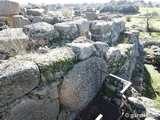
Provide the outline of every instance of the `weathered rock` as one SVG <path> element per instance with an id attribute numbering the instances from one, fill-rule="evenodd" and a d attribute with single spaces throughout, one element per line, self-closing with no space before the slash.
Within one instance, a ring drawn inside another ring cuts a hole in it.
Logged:
<path id="1" fill-rule="evenodd" d="M 91 27 L 90 27 L 92 35 L 92 39 L 95 41 L 102 41 L 106 43 L 110 43 L 111 39 L 110 41 L 111 32 L 110 28 L 111 30 L 111 22 L 106 22 L 102 20 L 96 20 L 91 23 Z"/>
<path id="2" fill-rule="evenodd" d="M 160 110 L 158 110 L 155 108 L 147 108 L 146 111 L 146 116 L 155 120 L 159 120 L 160 118 Z"/>
<path id="3" fill-rule="evenodd" d="M 12 1 L 4 0 L 0 0 L 0 16 L 8 16 L 15 15 L 20 13 L 20 7 L 19 3 Z"/>
<path id="4" fill-rule="evenodd" d="M 58 118 L 58 120 L 66 120 L 67 116 L 67 114 L 65 110 L 64 109 L 60 111 Z"/>
<path id="5" fill-rule="evenodd" d="M 87 19 L 81 19 L 74 21 L 76 24 L 78 28 L 79 32 L 80 35 L 84 35 L 85 33 L 85 32 L 89 31 L 90 23 Z"/>
<path id="6" fill-rule="evenodd" d="M 152 108 L 150 107 L 155 108 L 156 107 L 154 101 L 148 98 L 144 97 L 139 97 L 138 99 L 142 101 L 144 104 L 146 108 Z"/>
<path id="7" fill-rule="evenodd" d="M 54 82 L 48 85 L 39 87 L 36 89 L 35 88 L 33 92 L 32 90 L 32 94 L 42 96 L 48 97 L 52 99 L 55 99 L 59 97 L 58 92 L 57 86 L 61 83 L 59 81 L 55 81 L 57 82 Z"/>
<path id="8" fill-rule="evenodd" d="M 23 26 L 28 25 L 32 22 L 27 19 L 29 18 L 24 18 L 24 16 L 20 15 L 14 15 L 13 18 L 13 27 L 20 28 L 25 27 Z"/>
<path id="9" fill-rule="evenodd" d="M 43 9 L 28 9 L 27 12 L 28 15 L 37 16 L 42 16 L 44 14 L 45 10 Z"/>
<path id="10" fill-rule="evenodd" d="M 44 54 L 30 54 L 26 55 L 26 59 L 29 60 L 34 61 L 38 65 L 44 79 L 44 82 L 43 79 L 41 84 L 45 85 L 50 83 L 56 80 L 58 80 L 62 77 L 63 77 L 65 73 L 71 69 L 73 65 L 77 62 L 77 59 L 75 54 L 72 50 L 71 48 L 65 47 L 60 47 L 62 48 L 57 48 L 49 51 L 48 53 Z"/>
<path id="11" fill-rule="evenodd" d="M 137 108 L 144 109 L 145 110 L 146 109 L 143 103 L 143 102 L 138 99 L 133 97 L 129 97 L 128 99 L 130 103 L 131 103 Z"/>
<path id="12" fill-rule="evenodd" d="M 106 22 L 102 20 L 96 20 L 92 22 L 91 25 L 91 32 L 94 34 L 103 35 L 101 34 L 106 34 L 106 33 L 111 31 L 109 31 L 110 27 L 110 23 L 108 22 Z"/>
<path id="13" fill-rule="evenodd" d="M 44 16 L 43 19 L 43 21 L 52 25 L 55 23 L 54 20 L 54 19 L 55 18 L 51 17 Z"/>
<path id="14" fill-rule="evenodd" d="M 118 63 L 122 65 L 121 70 L 122 71 L 128 76 L 130 82 L 132 75 L 132 74 L 135 68 L 137 60 L 137 57 L 139 57 L 139 53 L 138 48 L 135 44 L 119 44 L 118 46 L 120 51 L 121 51 L 122 56 L 121 61 L 122 62 Z M 124 58 L 128 57 L 127 58 L 127 59 Z M 130 59 L 131 58 L 133 59 Z"/>
<path id="15" fill-rule="evenodd" d="M 110 48 L 108 44 L 101 42 L 97 42 L 93 43 L 93 44 L 97 50 L 97 53 L 95 53 L 99 56 L 103 57 L 104 55 L 109 49 Z"/>
<path id="16" fill-rule="evenodd" d="M 86 18 L 91 21 L 98 19 L 98 15 L 96 13 L 90 12 L 86 12 L 85 15 Z"/>
<path id="17" fill-rule="evenodd" d="M 39 16 L 33 16 L 32 23 L 44 22 L 43 21 L 43 17 Z"/>
<path id="18" fill-rule="evenodd" d="M 77 25 L 73 22 L 65 22 L 61 23 L 58 23 L 54 25 L 55 29 L 58 30 L 59 33 L 62 38 L 71 39 L 72 40 L 76 38 L 76 36 L 77 38 L 79 34 L 78 31 Z"/>
<path id="19" fill-rule="evenodd" d="M 90 43 L 71 43 L 67 44 L 67 45 L 72 48 L 73 52 L 75 52 L 80 60 L 82 60 L 88 58 L 92 55 L 93 55 L 95 47 L 94 49 L 94 46 Z"/>
<path id="20" fill-rule="evenodd" d="M 112 69 L 111 71 L 109 69 L 110 73 L 112 71 L 115 69 L 117 69 L 119 65 L 118 63 L 120 62 L 121 56 L 121 52 L 118 48 L 112 47 L 111 46 L 107 52 L 106 51 L 105 59 L 109 66 L 108 67 Z"/>
<path id="21" fill-rule="evenodd" d="M 96 57 L 92 57 L 76 64 L 64 77 L 64 79 L 60 88 L 59 99 L 61 104 L 71 109 L 72 110 L 76 110 L 82 108 L 93 99 L 96 95 L 105 77 L 106 76 L 102 76 L 102 82 L 100 79 L 100 74 L 99 69 L 101 69 L 105 71 L 107 70 L 106 61 L 105 63 L 104 59 Z"/>
<path id="22" fill-rule="evenodd" d="M 58 41 L 59 34 L 57 30 L 51 25 L 47 23 L 43 22 L 38 22 L 40 23 L 35 23 L 30 25 L 26 25 L 23 29 L 24 32 L 32 38 L 32 39 L 37 41 L 38 42 L 40 40 L 44 40 L 46 45 L 52 44 L 54 42 Z"/>
<path id="23" fill-rule="evenodd" d="M 44 119 L 51 120 L 57 120 L 57 118 L 59 111 L 59 103 L 57 99 L 53 100 L 47 99 L 47 98 L 45 99 L 36 100 L 32 99 L 26 99 L 24 100 L 20 103 L 13 107 L 10 111 L 6 116 L 8 116 L 4 119 L 9 120 L 23 120 L 21 119 L 26 120 L 40 120 Z"/>
<path id="24" fill-rule="evenodd" d="M 12 29 L 7 29 L 0 31 L 0 51 L 3 52 L 7 52 L 9 53 L 13 51 L 13 50 L 17 52 L 18 53 L 20 53 L 26 51 L 27 48 L 29 43 L 29 39 L 27 35 L 22 31 L 22 28 L 10 28 Z"/>
<path id="25" fill-rule="evenodd" d="M 12 101 L 19 97 L 20 97 L 29 92 L 39 84 L 40 80 L 40 75 L 39 70 L 36 64 L 32 62 L 26 61 L 18 61 L 10 62 L 8 61 L 7 63 L 3 63 L 1 64 L 0 73 L 0 105 L 3 105 Z"/>

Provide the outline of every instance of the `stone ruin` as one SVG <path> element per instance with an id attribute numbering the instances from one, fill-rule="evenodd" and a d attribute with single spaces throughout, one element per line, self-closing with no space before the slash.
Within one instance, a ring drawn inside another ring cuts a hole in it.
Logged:
<path id="1" fill-rule="evenodd" d="M 160 119 L 160 111 L 156 110 L 154 102 L 147 98 L 141 96 L 142 88 L 141 84 L 143 81 L 143 63 L 144 59 L 143 54 L 143 48 L 139 41 L 139 32 L 135 31 L 125 32 L 125 23 L 120 20 L 115 20 L 107 22 L 102 20 L 96 20 L 90 21 L 84 18 L 82 19 L 59 23 L 53 25 L 43 21 L 40 21 L 36 23 L 32 23 L 28 22 L 15 28 L 8 28 L 0 31 L 0 51 L 1 55 L 0 68 L 0 120 L 29 120 L 34 119 L 41 120 L 39 119 L 54 120 L 73 120 L 76 114 L 90 102 L 100 93 L 100 89 L 105 88 L 105 91 L 101 93 L 110 101 L 117 105 L 120 105 L 120 99 L 118 93 L 123 86 L 123 84 L 111 79 L 108 75 L 103 74 L 101 81 L 100 78 L 100 70 L 117 75 L 133 83 L 132 92 L 130 95 L 128 104 L 134 105 L 134 110 L 152 117 L 152 119 Z M 11 12 L 7 11 L 0 14 L 14 18 L 13 14 L 18 14 L 19 10 L 19 6 L 18 3 L 7 1 L 1 1 L 5 7 L 7 2 L 11 2 L 11 5 L 18 6 L 15 10 Z M 14 52 L 19 53 L 22 48 L 25 52 L 17 55 L 15 54 L 8 58 L 6 54 L 10 54 L 11 50 L 14 50 Z M 90 39 L 86 38 L 85 32 L 90 32 Z M 32 10 L 29 12 L 31 13 L 40 14 Z M 34 51 L 27 51 L 31 47 Z M 29 21 L 24 18 L 19 17 L 23 20 Z M 0 7 L 0 11 L 5 8 Z"/>

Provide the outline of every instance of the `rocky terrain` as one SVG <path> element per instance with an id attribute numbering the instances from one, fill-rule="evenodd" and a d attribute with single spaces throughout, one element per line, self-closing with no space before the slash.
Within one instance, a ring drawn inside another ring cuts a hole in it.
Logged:
<path id="1" fill-rule="evenodd" d="M 125 22 L 117 19 L 112 19 L 108 20 L 108 17 L 102 19 L 96 14 L 92 12 L 88 12 L 85 16 L 79 16 L 78 19 L 67 19 L 63 16 L 60 16 L 49 10 L 47 6 L 33 7 L 35 6 L 25 7 L 21 7 L 18 3 L 10 1 L 4 1 L 0 0 L 0 18 L 4 23 L 6 20 L 9 26 L 0 31 L 0 113 L 0 120 L 30 120 L 34 119 L 57 120 L 73 120 L 76 114 L 95 98 L 99 94 L 106 96 L 106 99 L 118 106 L 121 106 L 120 90 L 122 90 L 125 86 L 124 84 L 116 79 L 111 78 L 108 74 L 101 74 L 100 70 L 116 75 L 128 81 L 132 82 L 131 92 L 128 96 L 129 103 L 127 103 L 137 114 L 144 114 L 143 119 L 147 120 L 151 119 L 156 120 L 160 119 L 160 111 L 155 108 L 154 102 L 150 99 L 142 96 L 141 93 L 143 89 L 141 85 L 143 82 L 144 55 L 143 46 L 146 45 L 139 42 L 139 31 L 125 31 Z M 157 55 L 156 53 L 154 59 L 159 59 L 158 53 Z M 10 10 L 10 7 L 15 9 Z M 6 24 L 2 24 L 3 27 Z"/>

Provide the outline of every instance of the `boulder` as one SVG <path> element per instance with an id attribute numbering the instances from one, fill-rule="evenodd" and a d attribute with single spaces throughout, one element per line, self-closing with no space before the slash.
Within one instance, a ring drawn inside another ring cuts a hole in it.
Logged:
<path id="1" fill-rule="evenodd" d="M 91 44 L 93 43 L 68 43 L 67 45 L 72 48 L 73 52 L 75 52 L 80 60 L 82 60 L 88 58 L 92 55 L 93 55 L 95 47 L 94 49 L 94 46 Z"/>
<path id="2" fill-rule="evenodd" d="M 94 42 L 93 44 L 95 47 L 97 51 L 96 52 L 97 55 L 103 57 L 104 55 L 109 49 L 110 48 L 108 44 L 101 42 L 97 41 L 99 42 Z"/>
<path id="3" fill-rule="evenodd" d="M 153 100 L 145 97 L 139 97 L 138 99 L 142 101 L 144 104 L 146 108 L 155 108 L 156 107 L 155 104 Z"/>
<path id="4" fill-rule="evenodd" d="M 19 3 L 12 1 L 4 0 L 0 0 L 0 16 L 10 16 L 15 15 L 20 13 L 20 7 Z"/>
<path id="5" fill-rule="evenodd" d="M 105 57 L 105 59 L 107 63 L 109 68 L 108 71 L 111 72 L 116 72 L 114 71 L 119 70 L 119 73 L 124 73 L 129 78 L 128 80 L 130 81 L 136 64 L 136 60 L 137 50 L 135 46 L 136 45 L 128 44 L 120 44 L 116 47 L 110 47 L 110 49 L 106 52 Z"/>
<path id="6" fill-rule="evenodd" d="M 40 80 L 40 75 L 39 70 L 36 64 L 32 62 L 26 61 L 7 61 L 6 63 L 2 63 L 0 69 L 0 102 L 0 106 L 10 102 L 26 94 L 36 87 L 39 84 Z"/>
<path id="7" fill-rule="evenodd" d="M 52 25 L 55 23 L 54 20 L 54 18 L 53 17 L 45 16 L 43 17 L 43 21 Z"/>
<path id="8" fill-rule="evenodd" d="M 129 97 L 128 99 L 130 103 L 131 103 L 137 108 L 144 110 L 146 109 L 142 101 L 138 99 L 133 97 Z"/>
<path id="9" fill-rule="evenodd" d="M 112 47 L 110 47 L 108 51 L 107 51 L 105 55 L 105 59 L 107 63 L 109 68 L 109 72 L 114 71 L 118 69 L 119 66 L 120 68 L 119 63 L 121 59 L 121 52 L 118 48 Z"/>
<path id="10" fill-rule="evenodd" d="M 51 25 L 47 23 L 43 22 L 38 22 L 40 23 L 35 23 L 33 24 L 24 26 L 23 31 L 28 35 L 34 40 L 38 43 L 39 40 L 45 41 L 45 44 L 49 45 L 53 43 L 54 42 L 58 41 L 59 34 L 57 30 Z"/>
<path id="11" fill-rule="evenodd" d="M 53 100 L 47 99 L 48 98 L 35 100 L 33 99 L 28 99 L 30 98 L 26 99 L 25 99 L 18 104 L 15 105 L 17 106 L 14 106 L 6 116 L 8 116 L 4 119 L 7 120 L 12 120 L 10 119 L 15 120 L 40 120 L 44 119 L 51 120 L 58 120 L 55 118 L 57 118 L 59 111 L 59 101 L 57 99 Z"/>
<path id="12" fill-rule="evenodd" d="M 125 31 L 125 22 L 121 20 L 115 20 L 109 24 L 111 24 L 111 33 L 112 33 L 110 37 L 111 41 L 112 39 L 112 44 L 116 43 L 118 41 L 120 34 L 121 33 Z"/>
<path id="13" fill-rule="evenodd" d="M 160 110 L 158 110 L 155 108 L 147 108 L 146 111 L 146 116 L 152 120 L 152 119 L 155 120 L 159 120 L 160 118 Z"/>
<path id="14" fill-rule="evenodd" d="M 84 35 L 88 30 L 89 32 L 90 22 L 86 19 L 81 19 L 73 21 L 75 22 L 78 28 L 79 32 L 80 35 Z"/>
<path id="15" fill-rule="evenodd" d="M 64 22 L 62 23 L 58 23 L 54 25 L 55 29 L 58 30 L 59 33 L 62 38 L 65 38 L 70 40 L 71 39 L 72 40 L 76 38 L 77 36 L 78 38 L 79 33 L 77 25 L 73 22 Z"/>
<path id="16" fill-rule="evenodd" d="M 39 16 L 33 16 L 32 20 L 32 24 L 33 23 L 43 22 L 43 17 Z"/>
<path id="17" fill-rule="evenodd" d="M 102 41 L 106 43 L 110 43 L 111 39 L 110 38 L 111 34 L 111 30 L 110 29 L 111 23 L 110 22 L 106 22 L 102 20 L 96 20 L 92 22 L 90 28 L 92 35 L 92 39 L 95 41 Z"/>
<path id="18" fill-rule="evenodd" d="M 13 21 L 13 27 L 18 28 L 22 28 L 26 25 L 32 24 L 31 23 L 31 22 L 28 18 L 24 18 L 24 16 L 22 15 L 15 15 L 12 17 Z"/>
<path id="19" fill-rule="evenodd" d="M 102 83 L 106 76 L 104 75 L 102 76 L 102 80 L 100 80 L 100 73 L 99 69 L 106 71 L 107 69 L 106 63 L 104 60 L 104 59 L 97 57 L 91 57 L 74 65 L 74 67 L 65 75 L 61 86 L 60 85 L 59 99 L 61 104 L 68 108 L 72 110 L 76 110 L 81 109 L 86 106 L 89 102 L 91 102 L 98 92 L 100 87 L 101 87 Z"/>
<path id="20" fill-rule="evenodd" d="M 92 12 L 87 12 L 86 11 L 85 16 L 89 21 L 92 21 L 98 19 L 98 15 L 96 13 Z"/>
<path id="21" fill-rule="evenodd" d="M 111 31 L 109 31 L 110 29 L 110 23 L 108 22 L 106 22 L 102 20 L 96 20 L 91 23 L 91 28 L 90 26 L 91 31 L 93 34 L 97 34 L 100 35 L 105 34 Z"/>
<path id="22" fill-rule="evenodd" d="M 14 52 L 19 53 L 26 52 L 26 50 L 28 46 L 29 42 L 29 38 L 28 37 L 22 30 L 22 28 L 9 28 L 11 29 L 7 29 L 0 31 L 0 52 L 6 52 L 10 53 Z"/>
<path id="23" fill-rule="evenodd" d="M 28 9 L 27 11 L 27 15 L 38 16 L 42 16 L 44 14 L 45 10 L 43 9 Z"/>

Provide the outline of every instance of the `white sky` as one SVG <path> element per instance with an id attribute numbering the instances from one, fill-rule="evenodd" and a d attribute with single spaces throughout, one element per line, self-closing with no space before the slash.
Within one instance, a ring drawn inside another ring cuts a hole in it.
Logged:
<path id="1" fill-rule="evenodd" d="M 49 4 L 54 4 L 58 3 L 62 4 L 69 3 L 86 3 L 84 2 L 89 3 L 93 3 L 91 2 L 96 3 L 105 3 L 111 1 L 109 0 L 13 0 L 11 1 L 15 1 L 21 4 L 27 4 L 28 2 L 38 4 L 44 3 Z M 149 1 L 156 2 L 160 2 L 159 0 L 143 0 L 147 2 Z"/>

